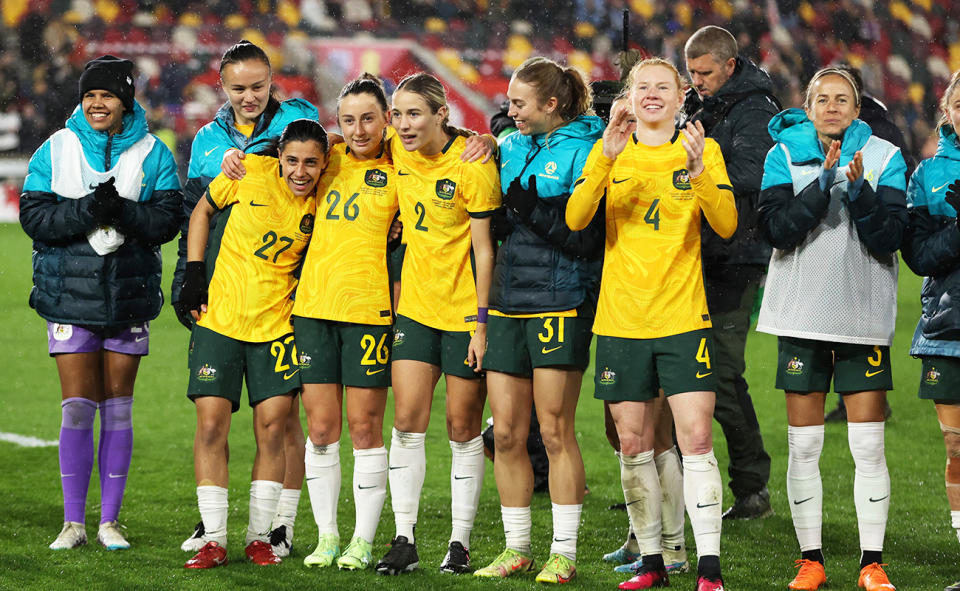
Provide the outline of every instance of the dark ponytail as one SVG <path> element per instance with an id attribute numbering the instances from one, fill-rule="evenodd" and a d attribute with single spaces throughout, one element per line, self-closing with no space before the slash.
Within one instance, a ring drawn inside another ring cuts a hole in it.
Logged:
<path id="1" fill-rule="evenodd" d="M 316 141 L 321 147 L 325 154 L 329 147 L 327 133 L 321 124 L 311 119 L 302 118 L 290 122 L 283 130 L 278 138 L 271 141 L 264 150 L 257 153 L 266 156 L 278 157 L 288 143 L 295 141 L 300 142 Z"/>
<path id="2" fill-rule="evenodd" d="M 363 94 L 369 94 L 373 96 L 381 107 L 384 112 L 389 110 L 387 102 L 385 90 L 382 82 L 379 78 L 365 71 L 362 75 L 346 84 L 341 91 L 337 99 L 337 110 L 339 113 L 339 107 L 342 100 L 348 95 Z"/>
<path id="3" fill-rule="evenodd" d="M 225 51 L 221 59 L 219 71 L 222 76 L 224 68 L 228 65 L 234 64 L 251 60 L 259 61 L 265 65 L 272 71 L 271 65 L 268 57 L 264 51 L 256 45 L 245 39 L 243 39 Z"/>

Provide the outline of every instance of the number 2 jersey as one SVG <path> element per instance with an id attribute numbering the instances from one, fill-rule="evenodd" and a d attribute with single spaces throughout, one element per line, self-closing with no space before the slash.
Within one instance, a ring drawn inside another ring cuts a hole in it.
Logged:
<path id="1" fill-rule="evenodd" d="M 208 291 L 208 308 L 197 324 L 221 334 L 244 342 L 268 342 L 291 332 L 290 314 L 293 308 L 292 294 L 298 282 L 293 274 L 300 263 L 313 231 L 316 204 L 314 195 L 299 197 L 293 195 L 280 173 L 278 159 L 266 156 L 248 155 L 244 161 L 247 173 L 241 181 L 234 181 L 221 174 L 210 183 L 207 192 L 207 200 L 221 212 L 206 254 L 207 267 L 212 270 Z"/>
<path id="2" fill-rule="evenodd" d="M 595 144 L 568 204 L 566 215 L 571 226 L 588 223 L 605 195 L 606 233 L 605 254 L 597 314 L 593 330 L 598 335 L 638 339 L 658 338 L 711 327 L 703 284 L 700 245 L 702 211 L 713 229 L 722 237 L 730 237 L 736 229 L 737 213 L 730 183 L 718 144 L 712 139 L 706 139 L 703 158 L 705 170 L 696 178 L 691 178 L 686 168 L 687 155 L 677 131 L 670 142 L 657 146 L 645 146 L 632 135 L 616 161 L 603 155 L 603 139 Z"/>
<path id="3" fill-rule="evenodd" d="M 396 177 L 390 158 L 385 155 L 369 160 L 357 160 L 344 143 L 331 147 L 329 162 L 317 187 L 318 202 L 316 226 L 313 239 L 305 259 L 293 312 L 297 316 L 361 324 L 392 325 L 391 289 L 387 266 L 387 235 L 398 208 Z"/>
<path id="4" fill-rule="evenodd" d="M 430 156 L 405 150 L 398 139 L 392 140 L 392 155 L 397 174 L 398 191 L 406 250 L 401 277 L 401 294 L 397 313 L 434 329 L 448 331 L 469 331 L 475 328 L 477 309 L 476 283 L 471 261 L 472 250 L 470 217 L 487 217 L 502 203 L 496 162 L 461 162 L 460 157 L 465 147 L 465 138 L 455 135 L 440 153 Z"/>

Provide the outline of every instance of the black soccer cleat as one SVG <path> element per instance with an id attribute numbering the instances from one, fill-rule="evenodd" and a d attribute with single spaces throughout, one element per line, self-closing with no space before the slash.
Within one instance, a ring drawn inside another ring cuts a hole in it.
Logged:
<path id="1" fill-rule="evenodd" d="M 441 573 L 462 574 L 466 574 L 472 572 L 468 550 L 458 541 L 454 541 L 449 544 L 448 551 L 439 569 Z"/>
<path id="2" fill-rule="evenodd" d="M 375 569 L 379 574 L 386 575 L 397 575 L 414 571 L 419 567 L 419 559 L 415 544 L 409 542 L 407 536 L 397 536 L 391 543 L 391 547 L 384 557 L 376 564 Z"/>

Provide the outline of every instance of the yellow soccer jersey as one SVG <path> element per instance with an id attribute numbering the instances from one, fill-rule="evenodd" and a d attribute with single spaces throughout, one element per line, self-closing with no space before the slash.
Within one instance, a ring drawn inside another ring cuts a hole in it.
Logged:
<path id="1" fill-rule="evenodd" d="M 592 217 L 601 198 L 606 195 L 606 231 L 605 254 L 597 314 L 593 330 L 598 335 L 640 339 L 665 337 L 711 326 L 703 285 L 700 248 L 701 210 L 716 233 L 723 237 L 730 237 L 736 228 L 737 214 L 730 184 L 718 143 L 707 138 L 704 155 L 704 171 L 695 179 L 690 178 L 686 168 L 686 153 L 677 133 L 669 143 L 653 147 L 638 144 L 634 135 L 614 162 L 602 154 L 602 139 L 595 144 L 568 205 L 567 220 L 571 227 L 585 226 Z"/>
<path id="2" fill-rule="evenodd" d="M 449 331 L 474 330 L 477 311 L 476 283 L 471 264 L 471 248 L 470 217 L 484 217 L 500 206 L 501 200 L 498 169 L 494 161 L 464 163 L 459 158 L 465 147 L 464 137 L 456 136 L 436 155 L 428 156 L 415 152 L 407 152 L 397 138 L 391 140 L 392 155 L 397 177 L 399 199 L 404 238 L 407 245 L 401 277 L 401 291 L 398 313 L 432 328 Z"/>
<path id="3" fill-rule="evenodd" d="M 209 285 L 208 308 L 197 324 L 224 335 L 245 342 L 267 342 L 291 332 L 290 314 L 293 308 L 292 294 L 296 285 L 294 273 L 302 258 L 312 235 L 316 207 L 315 196 L 301 198 L 294 196 L 279 173 L 278 159 L 249 154 L 244 161 L 247 173 L 241 181 L 233 181 L 221 174 L 214 179 L 208 187 L 207 198 L 212 205 L 222 212 L 207 253 L 207 266 L 214 269 Z"/>
<path id="4" fill-rule="evenodd" d="M 388 231 L 398 208 L 396 180 L 393 164 L 387 156 L 364 161 L 358 160 L 350 154 L 346 144 L 338 144 L 331 149 L 329 163 L 318 185 L 318 208 L 314 236 L 306 256 L 294 307 L 293 315 L 362 324 L 387 325 L 393 323 L 386 247 Z"/>

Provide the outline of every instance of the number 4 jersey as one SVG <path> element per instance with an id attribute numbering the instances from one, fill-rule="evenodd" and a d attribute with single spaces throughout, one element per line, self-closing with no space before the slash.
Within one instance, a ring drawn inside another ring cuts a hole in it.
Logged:
<path id="1" fill-rule="evenodd" d="M 314 194 L 304 198 L 293 195 L 279 171 L 279 161 L 275 158 L 248 154 L 244 161 L 247 173 L 241 181 L 233 181 L 221 174 L 210 183 L 207 192 L 207 200 L 221 212 L 206 255 L 207 267 L 213 270 L 209 285 L 208 309 L 197 324 L 224 335 L 244 342 L 268 342 L 291 332 L 290 314 L 293 308 L 292 295 L 297 283 L 294 273 L 302 258 L 313 232 L 316 203 Z"/>
<path id="2" fill-rule="evenodd" d="M 387 267 L 387 241 L 389 229 L 398 210 L 396 179 L 393 165 L 387 156 L 362 161 L 355 158 L 344 143 L 331 147 L 329 163 L 318 185 L 317 222 L 313 240 L 306 256 L 293 312 L 296 316 L 359 324 L 392 325 L 390 282 Z"/>

